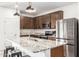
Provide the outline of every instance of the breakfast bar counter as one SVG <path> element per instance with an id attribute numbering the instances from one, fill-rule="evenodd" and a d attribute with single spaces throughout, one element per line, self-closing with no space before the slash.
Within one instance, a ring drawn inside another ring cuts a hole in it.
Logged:
<path id="1" fill-rule="evenodd" d="M 62 42 L 49 40 L 37 38 L 32 37 L 28 38 L 30 37 L 22 37 L 20 38 L 21 42 L 20 43 L 22 47 L 26 48 L 32 52 L 35 53 L 47 50 L 53 48 L 63 45 L 67 44 L 65 43 L 67 42 Z"/>
<path id="2" fill-rule="evenodd" d="M 51 49 L 51 48 L 55 48 L 66 44 L 66 42 L 65 41 L 59 42 L 60 41 L 55 41 L 43 39 L 31 37 L 20 37 L 20 43 L 16 43 L 10 40 L 8 41 L 11 42 L 13 46 L 18 48 L 22 51 L 27 53 L 29 55 L 33 57 L 45 57 L 45 51 L 47 51 Z"/>

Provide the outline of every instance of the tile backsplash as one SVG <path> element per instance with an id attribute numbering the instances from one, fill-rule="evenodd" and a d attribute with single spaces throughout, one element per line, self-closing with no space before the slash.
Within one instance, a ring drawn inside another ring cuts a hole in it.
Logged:
<path id="1" fill-rule="evenodd" d="M 56 29 L 21 29 L 20 32 L 21 35 L 25 35 L 34 34 L 38 34 L 39 35 L 40 34 L 45 35 L 45 31 L 56 31 Z"/>

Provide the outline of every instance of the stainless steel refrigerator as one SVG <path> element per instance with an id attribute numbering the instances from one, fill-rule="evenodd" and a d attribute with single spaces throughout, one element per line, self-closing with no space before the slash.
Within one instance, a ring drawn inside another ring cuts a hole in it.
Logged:
<path id="1" fill-rule="evenodd" d="M 65 52 L 64 56 L 69 57 L 74 57 L 78 56 L 78 20 L 75 18 L 68 18 L 70 19 L 57 20 L 56 23 L 56 37 L 60 39 L 57 40 L 62 41 L 66 41 L 67 43 L 64 47 L 64 54 Z"/>

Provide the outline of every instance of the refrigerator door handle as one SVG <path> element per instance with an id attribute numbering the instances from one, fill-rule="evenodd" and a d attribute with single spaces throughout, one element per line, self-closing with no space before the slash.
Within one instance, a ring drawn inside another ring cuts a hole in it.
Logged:
<path id="1" fill-rule="evenodd" d="M 66 45 L 75 46 L 74 44 L 68 44 L 70 43 L 66 44 Z"/>
<path id="2" fill-rule="evenodd" d="M 62 38 L 55 38 L 58 39 L 68 40 L 72 40 L 73 39 Z"/>

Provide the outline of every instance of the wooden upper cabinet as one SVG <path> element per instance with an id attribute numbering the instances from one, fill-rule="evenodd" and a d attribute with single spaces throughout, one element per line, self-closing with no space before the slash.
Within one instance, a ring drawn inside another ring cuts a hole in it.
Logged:
<path id="1" fill-rule="evenodd" d="M 42 29 L 42 26 L 43 16 L 39 16 L 38 18 L 39 26 L 38 24 L 39 29 Z"/>
<path id="2" fill-rule="evenodd" d="M 28 17 L 20 16 L 20 28 L 23 29 L 33 29 L 33 22 L 32 18 Z"/>
<path id="3" fill-rule="evenodd" d="M 35 29 L 39 29 L 39 24 L 38 17 L 34 17 L 36 18 L 33 18 L 34 28 Z"/>
<path id="4" fill-rule="evenodd" d="M 48 25 L 50 29 L 50 14 L 46 14 L 48 15 L 39 16 L 38 18 L 39 26 L 40 29 L 44 29 L 44 25 L 48 24 Z"/>
<path id="5" fill-rule="evenodd" d="M 20 16 L 20 29 L 23 29 L 24 25 L 24 17 L 22 16 Z"/>
<path id="6" fill-rule="evenodd" d="M 63 18 L 63 11 L 58 11 L 48 14 L 36 17 L 33 17 L 35 18 L 21 16 L 20 19 L 20 28 L 23 29 L 55 29 L 56 27 L 56 20 L 64 19 Z"/>
<path id="7" fill-rule="evenodd" d="M 50 14 L 52 15 L 50 16 L 51 18 L 51 29 L 55 29 L 56 27 L 56 20 L 64 19 L 63 18 L 63 11 L 58 11 Z"/>
<path id="8" fill-rule="evenodd" d="M 48 14 L 36 17 L 35 16 L 36 20 L 33 21 L 36 21 L 35 24 L 34 28 L 37 29 L 46 29 L 48 28 L 44 28 L 44 24 L 46 26 L 47 25 L 49 29 L 55 29 L 56 27 L 56 20 L 64 19 L 63 18 L 63 11 L 58 11 Z"/>
<path id="9" fill-rule="evenodd" d="M 51 27 L 52 29 L 56 28 L 56 15 L 55 14 L 51 14 Z"/>

